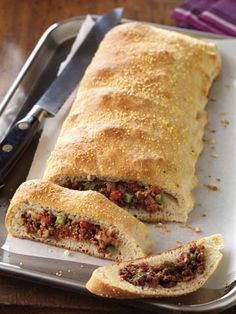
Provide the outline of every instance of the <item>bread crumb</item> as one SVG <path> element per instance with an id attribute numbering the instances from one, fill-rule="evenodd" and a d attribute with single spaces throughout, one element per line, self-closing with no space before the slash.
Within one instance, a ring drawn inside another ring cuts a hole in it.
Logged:
<path id="1" fill-rule="evenodd" d="M 213 183 L 209 183 L 211 184 L 207 184 L 207 188 L 213 191 L 217 191 L 218 189 L 217 185 Z"/>
<path id="2" fill-rule="evenodd" d="M 186 223 L 184 223 L 180 225 L 182 228 L 187 228 L 195 232 L 196 233 L 200 233 L 202 230 L 198 227 L 194 227 Z"/>
<path id="3" fill-rule="evenodd" d="M 221 122 L 222 126 L 226 128 L 230 123 L 229 121 L 225 119 L 226 120 L 221 120 Z"/>
<path id="4" fill-rule="evenodd" d="M 156 227 L 157 228 L 161 231 L 165 232 L 169 232 L 172 231 L 168 228 L 167 228 L 166 224 L 164 224 L 160 222 L 155 225 Z"/>
<path id="5" fill-rule="evenodd" d="M 72 271 L 69 269 L 66 271 L 69 273 Z"/>
<path id="6" fill-rule="evenodd" d="M 213 152 L 210 156 L 213 158 L 218 158 L 220 156 L 218 154 L 214 153 Z"/>
<path id="7" fill-rule="evenodd" d="M 207 215 L 208 214 L 204 213 L 200 216 L 205 217 L 207 217 Z"/>
<path id="8" fill-rule="evenodd" d="M 69 250 L 65 250 L 64 253 L 65 256 L 71 256 L 71 252 Z"/>
<path id="9" fill-rule="evenodd" d="M 211 133 L 216 133 L 216 130 L 214 129 L 209 129 L 207 130 Z"/>
<path id="10" fill-rule="evenodd" d="M 81 264 L 80 267 L 83 268 L 85 266 Z"/>
<path id="11" fill-rule="evenodd" d="M 221 178 L 217 177 L 216 179 L 219 183 L 221 180 Z"/>
<path id="12" fill-rule="evenodd" d="M 24 264 L 21 262 L 18 264 L 21 266 Z"/>
<path id="13" fill-rule="evenodd" d="M 56 271 L 56 276 L 61 277 L 62 275 L 62 271 L 61 270 L 57 272 Z"/>
<path id="14" fill-rule="evenodd" d="M 214 102 L 216 101 L 216 99 L 212 97 L 208 99 L 211 101 Z"/>

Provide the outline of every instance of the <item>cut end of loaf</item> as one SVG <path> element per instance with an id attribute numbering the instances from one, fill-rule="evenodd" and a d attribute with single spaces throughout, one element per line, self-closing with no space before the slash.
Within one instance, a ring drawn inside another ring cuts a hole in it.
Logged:
<path id="1" fill-rule="evenodd" d="M 191 192 L 188 197 L 188 201 L 183 199 L 183 197 L 174 192 L 161 187 L 148 184 L 127 179 L 97 177 L 94 175 L 90 175 L 86 177 L 72 176 L 63 176 L 55 179 L 55 182 L 61 186 L 74 190 L 84 191 L 85 190 L 91 190 L 96 191 L 104 195 L 111 201 L 131 214 L 140 220 L 146 222 L 172 221 L 181 222 L 186 222 L 188 217 L 188 213 L 193 209 L 193 200 Z M 155 197 L 156 195 L 154 192 L 149 194 L 149 190 L 161 189 L 163 200 L 161 204 L 156 203 Z M 136 197 L 137 193 L 139 193 L 138 189 L 133 191 L 132 186 L 136 185 L 139 188 L 145 200 L 138 203 Z M 128 194 L 131 199 L 135 199 L 134 205 L 124 202 L 124 194 Z M 116 194 L 117 191 L 121 191 L 122 195 L 121 201 L 112 198 L 113 190 Z M 151 198 L 152 202 L 154 202 L 154 209 L 153 207 L 153 203 L 148 204 L 148 198 Z M 143 201 L 144 205 L 141 205 Z"/>
<path id="2" fill-rule="evenodd" d="M 122 299 L 133 298 L 148 298 L 171 297 L 175 297 L 191 293 L 202 287 L 216 269 L 222 257 L 222 255 L 219 250 L 223 248 L 223 238 L 221 234 L 216 234 L 187 244 L 172 250 L 170 250 L 161 254 L 157 254 L 143 259 L 139 259 L 127 262 L 101 267 L 94 271 L 86 286 L 89 291 L 97 295 L 105 297 Z M 136 286 L 122 279 L 119 274 L 120 269 L 127 265 L 132 264 L 148 263 L 148 265 L 156 265 L 165 262 L 173 262 L 182 252 L 186 252 L 190 247 L 193 242 L 194 242 L 198 245 L 204 245 L 205 249 L 205 255 L 206 259 L 205 264 L 205 271 L 201 274 L 197 274 L 195 278 L 190 281 L 184 282 L 178 282 L 177 285 L 171 288 L 166 288 L 159 286 L 155 288 Z"/>
<path id="3" fill-rule="evenodd" d="M 113 227 L 102 224 L 99 225 L 102 230 L 114 231 L 117 236 L 116 247 L 111 247 L 112 249 L 104 251 L 100 251 L 98 245 L 85 240 L 86 241 L 78 241 L 72 238 L 64 237 L 58 239 L 53 237 L 47 236 L 43 233 L 38 235 L 37 232 L 29 232 L 22 222 L 22 214 L 26 213 L 30 211 L 39 216 L 46 209 L 50 213 L 61 217 L 65 214 L 62 210 L 45 207 L 38 204 L 33 205 L 21 205 L 21 206 L 12 208 L 6 219 L 6 223 L 8 231 L 12 236 L 24 239 L 32 240 L 59 247 L 87 254 L 96 257 L 118 261 L 128 260 L 132 258 L 142 257 L 146 256 L 145 251 L 132 239 L 128 239 L 125 234 L 122 234 L 115 226 Z M 96 224 L 98 227 L 98 223 L 91 218 L 65 213 L 72 219 L 88 222 L 90 224 Z M 47 233 L 48 228 L 46 228 Z"/>

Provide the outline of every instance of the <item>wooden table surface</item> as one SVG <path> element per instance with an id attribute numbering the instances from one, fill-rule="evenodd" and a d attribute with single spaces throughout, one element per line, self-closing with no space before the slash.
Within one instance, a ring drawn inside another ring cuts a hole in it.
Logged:
<path id="1" fill-rule="evenodd" d="M 52 23 L 74 16 L 84 15 L 89 13 L 98 14 L 102 14 L 110 10 L 115 7 L 121 7 L 125 8 L 124 17 L 137 20 L 147 21 L 170 25 L 175 25 L 174 21 L 170 19 L 170 12 L 183 1 L 179 0 L 68 0 L 0 0 L 0 67 L 1 71 L 0 80 L 0 102 L 28 56 L 42 34 Z M 2 273 L 0 276 L 0 313 L 34 314 L 87 313 L 143 313 L 144 311 L 139 311 L 96 298 L 81 295 L 43 286 L 33 283 L 25 282 L 21 280 L 6 277 Z M 236 307 L 224 313 L 236 313 Z"/>

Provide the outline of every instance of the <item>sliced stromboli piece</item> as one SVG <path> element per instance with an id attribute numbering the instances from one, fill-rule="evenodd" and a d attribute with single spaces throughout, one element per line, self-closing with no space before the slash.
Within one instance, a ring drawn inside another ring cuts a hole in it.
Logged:
<path id="1" fill-rule="evenodd" d="M 99 48 L 81 83 L 71 111 L 64 124 L 54 150 L 48 162 L 44 178 L 73 189 L 85 190 L 90 189 L 99 191 L 118 205 L 127 209 L 134 215 L 145 221 L 186 221 L 188 212 L 192 209 L 194 203 L 191 191 L 196 185 L 195 165 L 203 146 L 202 139 L 207 116 L 204 110 L 209 90 L 213 80 L 219 73 L 221 65 L 220 57 L 215 45 L 173 32 L 137 23 L 130 23 L 116 27 L 108 33 Z"/>
<path id="2" fill-rule="evenodd" d="M 98 257 L 116 260 L 127 260 L 131 258 L 143 257 L 150 252 L 151 247 L 151 243 L 148 237 L 148 230 L 146 226 L 131 215 L 108 200 L 102 195 L 94 191 L 86 191 L 82 192 L 69 190 L 49 182 L 37 180 L 32 180 L 22 184 L 16 192 L 12 200 L 6 216 L 6 226 L 9 233 L 16 237 L 38 241 L 52 245 L 89 254 Z"/>
<path id="3" fill-rule="evenodd" d="M 92 275 L 86 286 L 89 291 L 95 294 L 105 297 L 119 298 L 123 299 L 127 298 L 174 297 L 187 294 L 195 291 L 203 285 L 213 273 L 217 267 L 223 255 L 218 251 L 223 248 L 223 236 L 218 234 L 197 240 L 172 250 L 145 258 L 101 267 L 95 270 Z"/>

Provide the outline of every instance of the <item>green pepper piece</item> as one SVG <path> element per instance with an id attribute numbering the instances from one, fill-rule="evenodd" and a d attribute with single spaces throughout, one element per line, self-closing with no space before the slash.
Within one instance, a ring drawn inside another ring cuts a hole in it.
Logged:
<path id="1" fill-rule="evenodd" d="M 63 215 L 58 215 L 55 222 L 56 224 L 65 225 L 66 223 L 67 217 Z"/>
<path id="2" fill-rule="evenodd" d="M 166 262 L 165 263 L 166 267 L 167 265 L 168 270 L 172 272 L 176 272 L 177 269 L 176 268 L 174 264 L 174 263 L 168 261 Z"/>
<path id="3" fill-rule="evenodd" d="M 163 204 L 164 199 L 163 194 L 157 194 L 155 197 L 156 202 L 159 204 Z"/>
<path id="4" fill-rule="evenodd" d="M 132 279 L 133 280 L 135 281 L 140 279 L 141 278 L 145 275 L 146 275 L 144 271 L 140 271 L 134 275 Z"/>
<path id="5" fill-rule="evenodd" d="M 113 255 L 117 253 L 118 251 L 118 249 L 112 245 L 108 245 L 106 248 L 106 251 L 111 255 Z"/>
<path id="6" fill-rule="evenodd" d="M 195 254 L 191 254 L 191 260 L 196 260 L 197 259 L 197 255 Z"/>
<path id="7" fill-rule="evenodd" d="M 125 192 L 123 198 L 126 203 L 131 203 L 132 199 L 133 199 L 133 195 L 131 193 Z"/>

